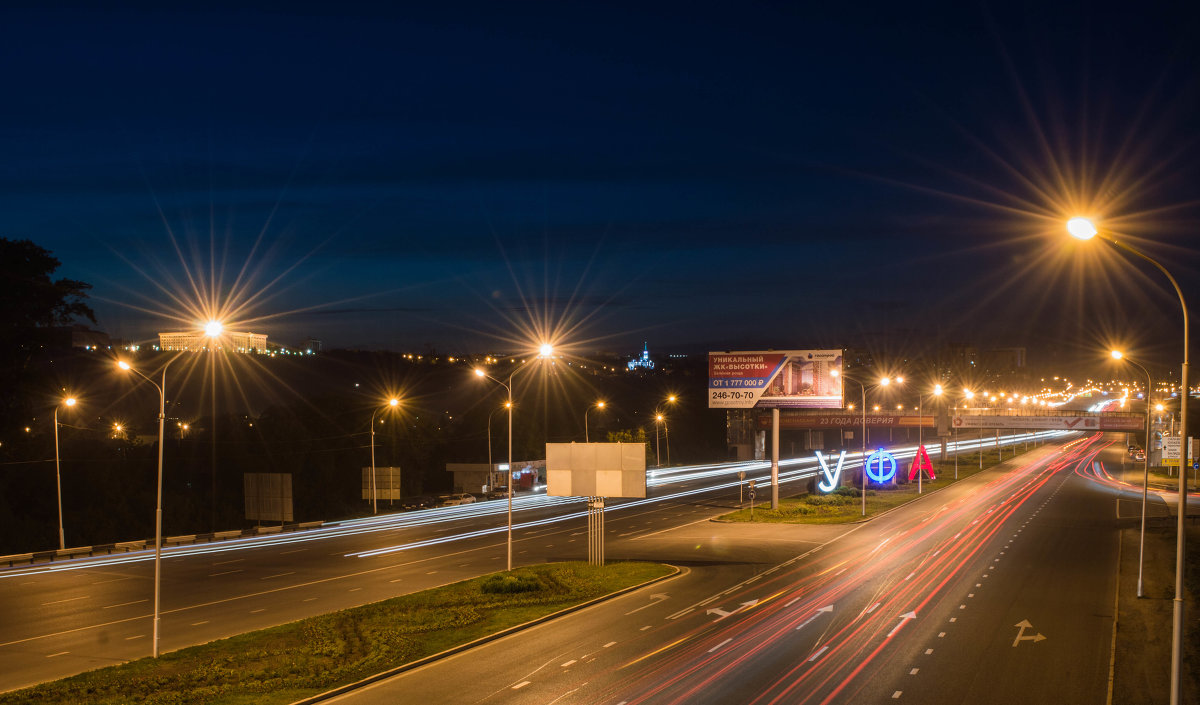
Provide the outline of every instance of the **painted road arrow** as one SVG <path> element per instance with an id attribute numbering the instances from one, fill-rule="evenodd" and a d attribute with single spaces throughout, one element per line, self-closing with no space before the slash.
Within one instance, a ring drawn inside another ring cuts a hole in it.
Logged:
<path id="1" fill-rule="evenodd" d="M 714 621 L 719 621 L 733 614 L 750 608 L 758 604 L 758 600 L 750 600 L 752 601 L 743 602 L 739 608 L 729 612 L 723 610 L 719 608 L 709 608 L 706 612 L 707 615 L 715 614 L 719 615 L 718 620 Z"/>
<path id="2" fill-rule="evenodd" d="M 1016 647 L 1022 641 L 1029 641 L 1038 642 L 1046 639 L 1046 637 L 1040 633 L 1033 636 L 1024 636 L 1025 629 L 1032 629 L 1032 624 L 1027 620 L 1023 620 L 1015 625 L 1019 629 L 1018 633 L 1011 646 Z"/>
<path id="3" fill-rule="evenodd" d="M 800 630 L 823 614 L 833 612 L 833 605 L 827 605 L 827 606 L 817 609 L 815 613 L 795 628 L 796 630 Z"/>
<path id="4" fill-rule="evenodd" d="M 917 615 L 915 611 L 911 611 L 900 616 L 900 622 L 889 632 L 885 638 L 891 638 L 909 619 L 915 619 Z"/>
<path id="5" fill-rule="evenodd" d="M 659 594 L 653 594 L 649 596 L 652 602 L 624 614 L 627 616 L 642 610 L 653 606 L 664 600 L 669 599 L 669 594 L 657 593 Z"/>

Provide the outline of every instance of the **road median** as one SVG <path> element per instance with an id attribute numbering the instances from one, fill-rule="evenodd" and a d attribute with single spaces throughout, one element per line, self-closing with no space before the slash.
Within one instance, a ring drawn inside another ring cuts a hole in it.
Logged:
<path id="1" fill-rule="evenodd" d="M 662 564 L 623 562 L 600 566 L 574 562 L 532 566 L 464 581 L 245 634 L 83 674 L 0 695 L 0 704 L 73 702 L 105 705 L 130 702 L 207 704 L 256 702 L 265 705 L 311 702 L 470 647 L 669 576 L 679 570 Z"/>

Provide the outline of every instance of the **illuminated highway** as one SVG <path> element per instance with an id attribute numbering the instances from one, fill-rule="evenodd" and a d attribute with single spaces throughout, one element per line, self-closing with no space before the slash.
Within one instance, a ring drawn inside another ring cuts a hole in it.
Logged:
<path id="1" fill-rule="evenodd" d="M 506 502 L 493 501 L 327 524 L 323 529 L 164 549 L 162 641 L 165 651 L 492 572 L 503 567 Z M 0 657 L 5 663 L 0 689 L 6 690 L 149 654 L 153 551 L 142 552 L 0 569 Z M 729 570 L 708 570 L 739 581 L 747 571 L 746 555 L 767 561 L 774 553 L 720 548 L 680 552 L 641 539 L 679 527 L 686 527 L 732 508 L 737 498 L 737 472 L 745 471 L 761 490 L 769 484 L 768 462 L 714 464 L 652 471 L 648 499 L 611 502 L 606 529 L 612 557 L 731 562 Z M 586 557 L 584 501 L 530 494 L 514 500 L 514 557 L 517 565 Z M 809 457 L 781 462 L 780 483 L 798 483 L 819 474 L 816 459 Z M 1047 432 L 1003 437 L 1005 445 L 1021 444 L 1062 434 Z M 964 453 L 979 443 L 992 446 L 994 439 L 962 441 Z M 912 456 L 915 446 L 892 448 L 899 459 Z M 859 467 L 858 453 L 846 455 L 845 469 Z"/>
<path id="2" fill-rule="evenodd" d="M 775 704 L 884 702 L 949 703 L 1105 703 L 1113 629 L 1118 527 L 1114 506 L 1125 490 L 1098 480 L 1093 468 L 1121 464 L 1124 451 L 1114 435 L 1085 437 L 1044 447 L 865 523 L 847 526 L 732 527 L 708 523 L 681 527 L 629 542 L 631 555 L 695 551 L 685 575 L 337 698 L 334 702 L 373 703 L 435 701 L 453 681 L 456 702 L 635 704 L 648 703 L 720 703 Z M 711 565 L 706 559 L 741 540 L 742 564 Z"/>

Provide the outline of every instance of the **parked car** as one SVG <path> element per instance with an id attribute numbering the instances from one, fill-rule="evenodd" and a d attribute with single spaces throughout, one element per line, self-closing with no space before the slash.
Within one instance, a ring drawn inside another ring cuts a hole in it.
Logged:
<path id="1" fill-rule="evenodd" d="M 505 499 L 508 495 L 508 488 L 505 486 L 497 486 L 492 488 L 486 495 L 486 499 Z"/>
<path id="2" fill-rule="evenodd" d="M 439 506 L 455 506 L 465 504 L 474 503 L 476 500 L 473 495 L 465 493 L 458 493 L 439 497 Z"/>

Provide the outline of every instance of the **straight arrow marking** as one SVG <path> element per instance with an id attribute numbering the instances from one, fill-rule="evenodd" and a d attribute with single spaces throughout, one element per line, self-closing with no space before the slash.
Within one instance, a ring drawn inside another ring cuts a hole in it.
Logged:
<path id="1" fill-rule="evenodd" d="M 885 638 L 891 638 L 909 619 L 915 619 L 917 616 L 915 611 L 911 611 L 900 616 L 900 622 L 889 632 Z"/>

